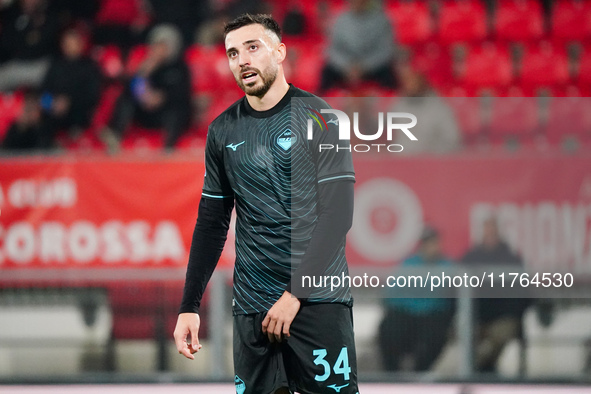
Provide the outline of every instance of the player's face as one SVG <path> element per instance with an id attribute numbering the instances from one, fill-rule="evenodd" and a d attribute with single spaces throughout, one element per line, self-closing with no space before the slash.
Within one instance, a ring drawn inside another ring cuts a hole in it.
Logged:
<path id="1" fill-rule="evenodd" d="M 271 33 L 265 30 L 263 26 L 258 24 L 247 25 L 229 33 L 226 37 L 225 44 L 230 68 L 239 86 L 247 95 L 260 97 L 264 96 L 273 84 L 277 77 L 281 53 L 277 49 L 281 45 L 276 38 L 273 39 Z"/>

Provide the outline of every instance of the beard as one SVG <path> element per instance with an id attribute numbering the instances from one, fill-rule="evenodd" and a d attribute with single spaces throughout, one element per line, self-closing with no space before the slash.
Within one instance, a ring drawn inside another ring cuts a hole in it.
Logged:
<path id="1" fill-rule="evenodd" d="M 272 67 L 268 67 L 262 72 L 255 68 L 248 68 L 240 70 L 239 74 L 235 78 L 238 85 L 247 95 L 254 96 L 261 98 L 266 94 L 272 85 L 275 81 L 277 76 L 277 69 L 273 69 Z M 252 71 L 257 73 L 263 83 L 257 86 L 257 81 L 249 83 L 245 85 L 242 79 L 241 74 L 246 71 Z"/>

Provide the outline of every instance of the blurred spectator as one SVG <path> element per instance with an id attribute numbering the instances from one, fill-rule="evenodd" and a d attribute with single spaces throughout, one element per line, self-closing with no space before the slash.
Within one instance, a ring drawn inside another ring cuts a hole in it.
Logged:
<path id="1" fill-rule="evenodd" d="M 475 300 L 477 325 L 476 366 L 479 372 L 494 372 L 497 361 L 504 347 L 509 341 L 520 337 L 522 328 L 522 316 L 529 303 L 528 298 L 482 298 Z M 495 218 L 489 218 L 484 222 L 482 242 L 470 249 L 462 259 L 463 263 L 472 267 L 509 266 L 517 267 L 511 272 L 520 272 L 522 268 L 522 262 L 520 257 L 511 251 L 510 246 L 500 238 L 497 222 Z"/>
<path id="2" fill-rule="evenodd" d="M 401 97 L 395 106 L 395 112 L 406 112 L 415 115 L 418 120 L 417 125 L 410 130 L 417 137 L 417 141 L 410 141 L 404 133 L 396 133 L 396 142 L 404 146 L 403 153 L 420 153 L 424 152 L 435 153 L 446 153 L 458 150 L 461 145 L 460 131 L 453 111 L 445 101 L 434 92 L 423 74 L 405 66 L 401 71 Z"/>
<path id="3" fill-rule="evenodd" d="M 338 17 L 331 33 L 330 44 L 327 55 L 327 63 L 324 67 L 321 78 L 321 91 L 323 92 L 335 86 L 346 85 L 350 87 L 356 87 L 360 82 L 373 81 L 386 88 L 396 88 L 393 64 L 395 49 L 392 28 L 378 2 L 371 0 L 350 0 L 350 8 Z"/>
<path id="4" fill-rule="evenodd" d="M 21 0 L 4 11 L 1 23 L 2 28 L 0 32 L 0 59 L 3 63 L 0 67 L 0 91 L 12 90 L 21 87 L 38 87 L 41 83 L 49 66 L 50 56 L 57 52 L 58 35 L 59 27 L 58 18 L 47 12 L 47 0 Z"/>
<path id="5" fill-rule="evenodd" d="M 89 57 L 85 56 L 87 44 L 87 38 L 82 30 L 74 28 L 70 28 L 63 33 L 61 40 L 61 47 L 62 55 L 52 61 L 41 87 L 42 94 L 41 101 L 44 112 L 43 121 L 43 131 L 41 137 L 41 148 L 53 148 L 56 132 L 65 128 L 68 132 L 69 136 L 73 138 L 79 136 L 83 130 L 89 126 L 96 105 L 100 97 L 101 77 L 99 69 Z"/>
<path id="6" fill-rule="evenodd" d="M 172 24 L 178 28 L 183 38 L 183 46 L 191 45 L 195 40 L 197 30 L 203 22 L 208 21 L 211 16 L 211 14 L 208 0 L 146 0 L 149 4 L 151 14 L 156 24 Z"/>
<path id="7" fill-rule="evenodd" d="M 413 357 L 415 371 L 425 371 L 429 369 L 437 358 L 446 342 L 449 328 L 454 312 L 454 306 L 452 298 L 394 298 L 397 290 L 389 287 L 388 298 L 384 299 L 386 309 L 384 318 L 381 323 L 379 330 L 380 349 L 385 370 L 392 371 L 409 368 L 404 361 L 407 354 Z M 405 271 L 410 275 L 418 275 L 416 271 L 444 269 L 452 264 L 441 252 L 439 233 L 434 228 L 426 227 L 422 234 L 417 253 L 407 258 L 396 272 L 397 277 Z"/>
<path id="8" fill-rule="evenodd" d="M 267 2 L 258 0 L 226 0 L 222 2 L 212 2 L 209 16 L 202 18 L 197 33 L 197 42 L 202 45 L 224 45 L 224 27 L 226 23 L 245 13 L 255 14 L 266 13 L 270 13 L 271 10 Z"/>
<path id="9" fill-rule="evenodd" d="M 101 0 L 99 9 L 95 18 L 95 24 L 93 36 L 95 44 L 99 45 L 114 44 L 123 49 L 128 49 L 132 46 L 143 42 L 145 38 L 145 32 L 149 23 L 149 16 L 142 0 Z"/>
<path id="10" fill-rule="evenodd" d="M 178 29 L 171 25 L 159 25 L 150 32 L 149 39 L 150 46 L 148 56 L 116 103 L 115 111 L 107 128 L 103 131 L 102 136 L 111 150 L 117 150 L 119 146 L 119 141 L 125 131 L 134 120 L 144 127 L 151 128 L 164 128 L 167 134 L 165 144 L 167 148 L 173 147 L 188 125 L 191 115 L 191 87 L 189 71 L 182 57 L 182 39 Z"/>
<path id="11" fill-rule="evenodd" d="M 27 152 L 31 150 L 38 149 L 40 145 L 41 129 L 41 108 L 38 94 L 28 93 L 25 97 L 23 109 L 17 119 L 9 129 L 2 144 L 2 148 L 7 150 Z"/>
<path id="12" fill-rule="evenodd" d="M 100 0 L 51 0 L 49 4 L 50 11 L 58 15 L 59 15 L 60 21 L 63 25 L 74 24 L 78 22 L 83 21 L 88 24 L 92 22 L 99 7 Z"/>

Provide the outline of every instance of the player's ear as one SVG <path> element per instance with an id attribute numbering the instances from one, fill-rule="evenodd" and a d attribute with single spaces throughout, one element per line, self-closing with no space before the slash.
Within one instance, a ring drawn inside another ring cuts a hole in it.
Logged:
<path id="1" fill-rule="evenodd" d="M 280 64 L 285 60 L 286 56 L 286 47 L 284 43 L 280 43 L 277 48 L 276 50 L 277 52 L 277 62 Z"/>

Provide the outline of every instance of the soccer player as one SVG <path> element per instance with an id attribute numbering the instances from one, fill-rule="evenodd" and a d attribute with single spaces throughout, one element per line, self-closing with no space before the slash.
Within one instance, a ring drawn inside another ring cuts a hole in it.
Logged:
<path id="1" fill-rule="evenodd" d="M 232 210 L 236 205 L 236 255 L 233 286 L 233 336 L 236 394 L 309 393 L 358 393 L 356 360 L 352 318 L 352 299 L 348 285 L 338 287 L 302 285 L 303 278 L 349 275 L 345 255 L 345 236 L 352 223 L 354 174 L 351 153 L 346 149 L 320 151 L 320 144 L 348 146 L 347 141 L 338 141 L 338 118 L 320 114 L 321 109 L 330 108 L 324 101 L 287 83 L 282 65 L 286 57 L 286 46 L 282 43 L 279 25 L 270 16 L 245 14 L 228 23 L 225 28 L 225 46 L 230 68 L 245 96 L 231 106 L 210 124 L 206 146 L 206 170 L 197 221 L 191 247 L 182 302 L 174 336 L 179 353 L 192 360 L 201 346 L 198 339 L 200 302 L 207 283 L 217 263 L 225 242 Z M 311 133 L 306 132 L 312 125 L 311 118 L 317 120 Z"/>

